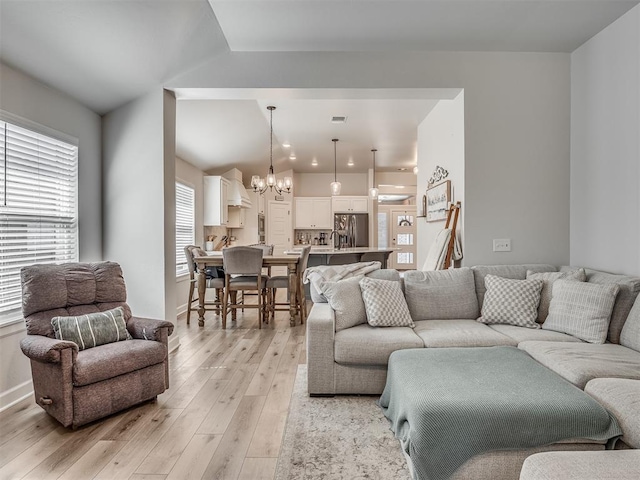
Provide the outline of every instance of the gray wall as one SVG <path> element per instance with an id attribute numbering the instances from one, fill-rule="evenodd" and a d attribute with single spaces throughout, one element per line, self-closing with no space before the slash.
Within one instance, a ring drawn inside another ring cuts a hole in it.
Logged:
<path id="1" fill-rule="evenodd" d="M 0 64 L 0 109 L 79 139 L 78 197 L 79 219 L 79 253 L 81 261 L 96 261 L 102 258 L 101 184 L 100 150 L 101 132 L 101 120 L 99 116 L 67 96 L 5 65 Z M 0 327 L 0 409 L 31 393 L 31 374 L 28 359 L 20 351 L 19 342 L 26 332 L 25 325 L 21 323 Z"/>
<path id="2" fill-rule="evenodd" d="M 513 251 L 499 258 L 500 263 L 543 262 L 561 264 L 569 262 L 569 144 L 570 116 L 570 54 L 542 53 L 476 53 L 472 52 L 404 53 L 253 53 L 234 52 L 219 56 L 215 60 L 169 82 L 170 87 L 258 88 L 263 87 L 298 88 L 464 88 L 465 171 L 465 262 L 469 264 L 490 263 L 497 261 L 492 249 L 492 238 L 512 237 Z"/>
<path id="3" fill-rule="evenodd" d="M 571 54 L 571 117 L 571 264 L 640 276 L 640 6 L 637 6 Z"/>
<path id="4" fill-rule="evenodd" d="M 175 297 L 176 286 L 175 269 L 175 136 L 175 100 L 159 87 L 151 92 L 105 115 L 103 122 L 104 233 L 103 240 L 105 259 L 116 261 L 122 265 L 127 285 L 128 301 L 135 315 L 174 321 L 176 316 Z"/>

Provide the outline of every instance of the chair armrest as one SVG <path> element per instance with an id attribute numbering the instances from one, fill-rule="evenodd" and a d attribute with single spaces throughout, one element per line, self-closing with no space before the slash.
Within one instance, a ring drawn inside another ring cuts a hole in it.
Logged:
<path id="1" fill-rule="evenodd" d="M 171 322 L 160 320 L 151 319 L 136 317 L 131 317 L 127 323 L 127 329 L 133 338 L 140 339 L 158 341 L 162 341 L 163 336 L 161 331 L 166 328 L 166 336 L 170 336 L 173 332 L 174 326 Z"/>
<path id="2" fill-rule="evenodd" d="M 335 313 L 328 303 L 315 303 L 312 308 L 307 319 L 307 340 L 308 394 L 313 395 L 335 395 L 334 367 Z"/>
<path id="3" fill-rule="evenodd" d="M 46 363 L 61 363 L 61 352 L 67 349 L 72 349 L 72 358 L 74 362 L 78 351 L 78 345 L 73 342 L 54 339 L 39 335 L 28 335 L 20 341 L 20 346 L 24 354 L 31 359 Z"/>

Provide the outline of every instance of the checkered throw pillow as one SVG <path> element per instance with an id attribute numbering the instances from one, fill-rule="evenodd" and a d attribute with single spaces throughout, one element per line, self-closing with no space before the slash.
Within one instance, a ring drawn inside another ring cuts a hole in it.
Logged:
<path id="1" fill-rule="evenodd" d="M 539 279 L 523 280 L 508 279 L 488 274 L 485 279 L 486 292 L 481 312 L 481 316 L 477 321 L 488 324 L 507 324 L 537 329 L 541 326 L 536 322 L 538 315 L 538 308 L 543 281 Z"/>
<path id="2" fill-rule="evenodd" d="M 359 281 L 367 317 L 367 322 L 372 326 L 382 327 L 399 326 L 415 327 L 414 326 L 406 301 L 399 282 L 395 281 L 381 280 L 366 277 Z"/>

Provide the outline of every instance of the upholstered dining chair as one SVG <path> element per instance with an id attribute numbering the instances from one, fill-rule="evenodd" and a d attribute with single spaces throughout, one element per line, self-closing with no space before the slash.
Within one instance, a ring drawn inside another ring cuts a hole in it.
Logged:
<path id="1" fill-rule="evenodd" d="M 270 244 L 250 244 L 249 247 L 260 249 L 263 251 L 263 256 L 269 256 L 273 255 L 274 245 Z M 245 296 L 254 296 L 260 294 L 256 292 L 242 291 L 241 298 L 238 299 L 238 303 L 244 304 Z M 268 279 L 271 274 L 271 267 L 266 267 L 268 268 L 263 268 L 263 276 Z M 266 307 L 266 291 L 261 293 L 263 296 L 263 302 Z M 244 307 L 242 307 L 240 311 L 244 312 Z M 268 322 L 268 316 L 264 321 Z"/>
<path id="2" fill-rule="evenodd" d="M 223 266 L 225 273 L 225 286 L 223 299 L 222 328 L 225 329 L 228 310 L 234 311 L 238 308 L 258 308 L 258 314 L 259 328 L 261 328 L 264 317 L 264 308 L 263 293 L 266 287 L 266 276 L 262 275 L 263 250 L 246 246 L 223 248 Z M 255 290 L 259 293 L 257 304 L 237 303 L 236 298 L 237 291 Z"/>
<path id="3" fill-rule="evenodd" d="M 305 246 L 302 249 L 297 265 L 296 292 L 295 298 L 291 298 L 290 292 L 287 293 L 287 302 L 276 302 L 277 289 L 289 289 L 289 278 L 287 275 L 270 277 L 266 283 L 268 295 L 268 302 L 267 309 L 270 317 L 274 319 L 275 311 L 289 311 L 291 302 L 295 302 L 300 313 L 301 323 L 305 322 L 307 313 L 306 308 L 306 300 L 304 286 L 302 283 L 303 274 L 307 267 L 311 246 Z"/>
<path id="4" fill-rule="evenodd" d="M 194 258 L 198 256 L 207 256 L 206 251 L 197 246 L 190 245 L 183 248 L 187 262 L 189 273 L 189 295 L 187 305 L 187 315 L 186 324 L 190 325 L 190 314 L 193 309 L 197 309 L 194 305 L 198 300 L 197 288 L 198 276 L 198 269 L 195 263 Z M 213 301 L 205 302 L 204 311 L 209 311 L 214 310 L 217 316 L 220 312 L 222 304 L 222 294 L 225 283 L 224 273 L 214 267 L 206 269 L 206 287 L 215 289 L 215 298 Z M 209 306 L 214 306 L 214 308 L 206 308 Z"/>
<path id="5" fill-rule="evenodd" d="M 173 330 L 173 324 L 166 321 L 134 317 L 126 301 L 126 289 L 121 267 L 112 262 L 74 263 L 58 265 L 35 265 L 22 268 L 22 311 L 26 322 L 27 336 L 21 340 L 21 349 L 30 360 L 36 402 L 49 414 L 65 426 L 77 427 L 154 398 L 169 387 L 168 352 L 168 338 Z"/>

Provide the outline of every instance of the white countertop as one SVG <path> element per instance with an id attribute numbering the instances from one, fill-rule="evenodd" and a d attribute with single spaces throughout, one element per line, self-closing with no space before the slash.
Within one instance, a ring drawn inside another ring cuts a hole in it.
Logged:
<path id="1" fill-rule="evenodd" d="M 342 254 L 357 253 L 367 253 L 390 252 L 397 250 L 397 248 L 360 247 L 336 249 L 330 246 L 311 246 L 310 255 Z M 299 254 L 301 250 L 301 247 L 294 247 L 294 249 L 284 252 L 288 254 Z"/>

